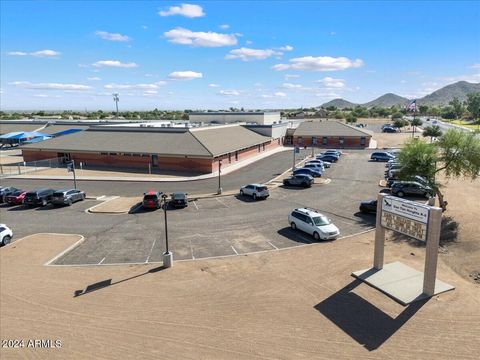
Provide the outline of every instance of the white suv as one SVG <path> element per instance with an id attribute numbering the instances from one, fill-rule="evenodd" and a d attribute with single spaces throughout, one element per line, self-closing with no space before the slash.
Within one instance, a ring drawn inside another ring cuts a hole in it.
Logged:
<path id="1" fill-rule="evenodd" d="M 289 214 L 288 219 L 290 225 L 293 230 L 298 229 L 313 236 L 316 241 L 321 240 L 327 240 L 336 239 L 340 234 L 339 229 L 333 224 L 329 218 L 322 214 L 313 210 L 305 208 L 298 208 L 300 209 L 295 209 Z"/>
<path id="2" fill-rule="evenodd" d="M 245 195 L 252 196 L 253 200 L 262 199 L 260 198 L 266 199 L 269 195 L 269 191 L 266 185 L 262 184 L 251 184 L 241 187 L 240 191 L 240 195 Z"/>
<path id="3" fill-rule="evenodd" d="M 13 233 L 11 229 L 9 228 L 4 224 L 0 224 L 0 245 L 6 245 L 10 243 L 12 236 L 13 238 Z"/>

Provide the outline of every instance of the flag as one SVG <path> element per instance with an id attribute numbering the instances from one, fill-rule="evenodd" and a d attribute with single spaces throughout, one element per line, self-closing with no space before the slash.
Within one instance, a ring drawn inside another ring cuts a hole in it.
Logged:
<path id="1" fill-rule="evenodd" d="M 407 106 L 407 110 L 410 110 L 416 112 L 417 110 L 416 100 L 414 100 Z"/>

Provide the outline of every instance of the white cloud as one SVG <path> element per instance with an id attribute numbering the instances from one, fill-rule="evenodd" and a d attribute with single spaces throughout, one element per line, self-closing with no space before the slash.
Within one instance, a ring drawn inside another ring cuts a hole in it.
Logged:
<path id="1" fill-rule="evenodd" d="M 189 80 L 201 78 L 203 77 L 203 74 L 199 72 L 189 71 L 177 71 L 170 73 L 168 76 L 169 79 L 174 80 Z"/>
<path id="2" fill-rule="evenodd" d="M 125 42 L 130 40 L 129 36 L 120 34 L 118 33 L 111 33 L 104 31 L 97 31 L 96 30 L 95 35 L 105 40 L 123 42 Z"/>
<path id="3" fill-rule="evenodd" d="M 33 94 L 34 97 L 45 98 L 59 98 L 62 96 L 56 95 L 40 94 Z"/>
<path id="4" fill-rule="evenodd" d="M 243 61 L 262 60 L 266 59 L 270 57 L 275 56 L 279 57 L 283 55 L 284 52 L 291 51 L 293 50 L 293 46 L 288 45 L 273 49 L 255 49 L 243 47 L 236 49 L 231 50 L 225 57 L 225 59 L 239 59 Z"/>
<path id="5" fill-rule="evenodd" d="M 345 80 L 341 79 L 337 79 L 329 77 L 325 77 L 325 78 L 315 81 L 322 84 L 326 87 L 329 88 L 338 88 L 338 89 L 346 87 L 345 86 Z"/>
<path id="6" fill-rule="evenodd" d="M 125 89 L 132 90 L 155 90 L 159 88 L 159 86 L 165 85 L 167 83 L 164 81 L 158 81 L 160 82 L 152 83 L 128 84 L 118 84 L 114 83 L 106 84 L 104 88 L 112 90 L 127 90 Z"/>
<path id="7" fill-rule="evenodd" d="M 254 44 L 253 43 L 253 41 L 247 40 L 244 42 L 248 45 Z"/>
<path id="8" fill-rule="evenodd" d="M 219 28 L 225 30 L 230 28 L 230 25 L 226 24 L 223 24 L 219 26 Z"/>
<path id="9" fill-rule="evenodd" d="M 479 69 L 480 67 L 480 63 L 475 63 L 477 64 L 474 64 L 468 67 L 471 67 L 469 68 Z"/>
<path id="10" fill-rule="evenodd" d="M 225 57 L 225 59 L 239 59 L 243 61 L 261 60 L 266 59 L 274 55 L 282 54 L 271 49 L 254 49 L 242 47 L 242 48 L 231 50 Z"/>
<path id="11" fill-rule="evenodd" d="M 293 50 L 293 47 L 289 45 L 285 45 L 287 46 L 280 47 L 277 49 L 283 52 L 288 52 Z"/>
<path id="12" fill-rule="evenodd" d="M 275 92 L 273 95 L 269 94 L 263 94 L 259 96 L 266 99 L 268 99 L 278 97 L 286 97 L 287 95 L 286 93 L 282 92 Z"/>
<path id="13" fill-rule="evenodd" d="M 87 80 L 90 81 L 99 81 L 102 79 L 99 77 L 87 77 Z"/>
<path id="14" fill-rule="evenodd" d="M 279 97 L 286 97 L 287 95 L 286 93 L 282 92 L 276 92 L 275 91 L 274 96 Z"/>
<path id="15" fill-rule="evenodd" d="M 8 52 L 7 55 L 14 56 L 25 56 L 44 57 L 56 57 L 60 55 L 61 53 L 57 51 L 51 50 L 45 49 L 47 50 L 42 50 L 28 53 L 26 52 L 20 51 L 16 51 Z"/>
<path id="16" fill-rule="evenodd" d="M 235 34 L 224 34 L 208 31 L 210 32 L 194 32 L 184 28 L 178 27 L 164 33 L 165 37 L 169 39 L 168 41 L 172 43 L 183 45 L 189 45 L 197 47 L 212 47 L 231 46 L 237 44 L 237 38 Z"/>
<path id="17" fill-rule="evenodd" d="M 198 5 L 188 4 L 182 4 L 179 6 L 172 6 L 167 9 L 169 10 L 161 11 L 158 14 L 163 17 L 168 16 L 178 15 L 190 18 L 202 17 L 206 15 L 205 14 L 202 7 Z"/>
<path id="18" fill-rule="evenodd" d="M 25 56 L 29 55 L 28 53 L 19 51 L 10 51 L 12 52 L 8 52 L 7 55 L 12 56 Z"/>
<path id="19" fill-rule="evenodd" d="M 331 36 L 335 36 L 336 34 L 336 32 L 332 31 L 330 33 Z"/>
<path id="20" fill-rule="evenodd" d="M 105 67 L 124 68 L 134 68 L 139 66 L 134 62 L 127 63 L 123 63 L 117 60 L 101 60 L 103 61 L 98 61 L 93 64 L 91 64 L 95 67 Z"/>
<path id="21" fill-rule="evenodd" d="M 30 53 L 30 55 L 37 57 L 55 57 L 60 55 L 62 53 L 52 50 L 40 50 L 42 51 L 38 51 Z"/>
<path id="22" fill-rule="evenodd" d="M 287 80 L 293 78 L 299 78 L 300 76 L 301 75 L 293 74 L 286 74 L 285 76 L 284 74 L 284 79 Z"/>
<path id="23" fill-rule="evenodd" d="M 220 90 L 219 94 L 227 96 L 236 96 L 240 95 L 240 92 L 237 90 Z"/>
<path id="24" fill-rule="evenodd" d="M 83 85 L 79 84 L 57 83 L 33 83 L 25 81 L 17 81 L 9 83 L 10 84 L 19 87 L 30 89 L 53 90 L 88 90 L 92 88 L 91 86 Z"/>
<path id="25" fill-rule="evenodd" d="M 216 88 L 220 86 L 220 85 L 212 83 L 208 85 L 208 86 L 212 88 Z"/>
<path id="26" fill-rule="evenodd" d="M 299 89 L 303 88 L 303 86 L 299 84 L 287 83 L 283 83 L 282 86 L 283 88 L 292 89 Z"/>
<path id="27" fill-rule="evenodd" d="M 142 25 L 141 28 L 145 30 L 149 29 L 148 28 L 148 26 L 144 25 Z"/>
<path id="28" fill-rule="evenodd" d="M 357 68 L 365 65 L 361 59 L 352 60 L 348 58 L 344 57 L 339 57 L 319 56 L 321 57 L 305 56 L 307 57 L 294 58 L 290 59 L 288 64 L 277 64 L 272 67 L 274 70 L 281 71 L 291 69 L 295 70 L 318 71 L 333 71 L 344 70 L 350 68 Z"/>

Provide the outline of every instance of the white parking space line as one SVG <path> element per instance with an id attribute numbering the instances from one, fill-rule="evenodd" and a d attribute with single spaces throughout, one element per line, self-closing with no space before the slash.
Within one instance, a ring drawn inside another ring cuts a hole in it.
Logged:
<path id="1" fill-rule="evenodd" d="M 236 249 L 232 246 L 231 247 L 233 251 L 234 251 L 236 255 L 240 255 L 239 254 Z"/>
<path id="2" fill-rule="evenodd" d="M 153 242 L 152 245 L 151 249 L 147 258 L 145 262 L 146 263 L 148 263 L 151 255 L 153 251 L 153 249 L 156 243 L 157 237 L 155 237 Z"/>
<path id="3" fill-rule="evenodd" d="M 195 201 L 193 201 L 193 203 L 197 211 L 199 209 Z"/>
<path id="4" fill-rule="evenodd" d="M 277 247 L 269 241 L 267 243 L 273 247 L 274 249 L 278 250 L 278 247 Z"/>
<path id="5" fill-rule="evenodd" d="M 106 258 L 105 256 L 98 264 L 99 265 L 101 265 L 104 261 Z"/>
<path id="6" fill-rule="evenodd" d="M 192 243 L 190 238 L 189 241 L 190 247 L 192 259 L 195 260 L 195 258 L 193 252 L 193 248 Z"/>
<path id="7" fill-rule="evenodd" d="M 218 202 L 227 208 L 229 208 L 229 206 L 228 206 L 222 201 L 218 198 L 215 198 Z"/>

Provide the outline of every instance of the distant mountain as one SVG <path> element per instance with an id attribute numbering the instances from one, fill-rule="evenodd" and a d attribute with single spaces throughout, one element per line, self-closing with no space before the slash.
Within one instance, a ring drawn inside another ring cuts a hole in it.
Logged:
<path id="1" fill-rule="evenodd" d="M 388 93 L 384 95 L 383 95 L 372 101 L 366 103 L 361 106 L 363 106 L 368 108 L 375 107 L 383 107 L 400 106 L 402 107 L 408 105 L 408 104 L 410 100 L 404 97 L 402 97 L 392 93 Z"/>
<path id="2" fill-rule="evenodd" d="M 460 81 L 446 86 L 422 98 L 417 99 L 417 104 L 421 105 L 438 106 L 442 106 L 447 105 L 455 97 L 462 101 L 466 100 L 469 93 L 473 93 L 480 92 L 480 83 L 471 83 L 464 81 Z M 386 107 L 397 106 L 402 107 L 408 104 L 409 99 L 391 93 L 387 93 L 372 101 L 362 104 L 358 104 L 339 98 L 332 100 L 323 104 L 322 107 L 334 106 L 339 109 L 348 108 L 353 108 L 358 105 L 369 108 L 374 106 L 381 107 Z"/>
<path id="3" fill-rule="evenodd" d="M 330 106 L 334 106 L 339 109 L 348 108 L 352 108 L 358 105 L 359 104 L 356 104 L 340 98 L 336 98 L 338 99 L 334 99 L 328 102 L 323 104 L 322 107 L 326 108 Z"/>
<path id="4" fill-rule="evenodd" d="M 417 104 L 432 106 L 430 105 L 442 106 L 447 105 L 455 96 L 461 101 L 465 101 L 467 98 L 467 94 L 478 92 L 480 92 L 480 83 L 471 83 L 464 81 L 459 81 L 459 82 L 452 84 L 446 86 L 422 98 L 417 100 Z"/>

